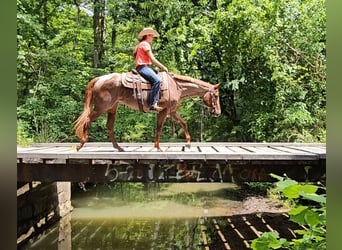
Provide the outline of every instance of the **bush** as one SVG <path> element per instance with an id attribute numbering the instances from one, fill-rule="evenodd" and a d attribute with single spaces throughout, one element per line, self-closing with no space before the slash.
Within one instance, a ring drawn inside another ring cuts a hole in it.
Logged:
<path id="1" fill-rule="evenodd" d="M 257 239 L 253 240 L 251 246 L 253 250 L 281 249 L 319 249 L 321 250 L 326 249 L 326 200 L 325 187 L 311 184 L 301 184 L 287 177 L 284 178 L 273 174 L 270 175 L 279 180 L 275 184 L 276 188 L 285 199 L 293 200 L 294 207 L 289 211 L 290 220 L 304 227 L 302 230 L 294 230 L 298 237 L 289 241 L 283 238 L 279 238 L 278 232 L 265 232 Z"/>

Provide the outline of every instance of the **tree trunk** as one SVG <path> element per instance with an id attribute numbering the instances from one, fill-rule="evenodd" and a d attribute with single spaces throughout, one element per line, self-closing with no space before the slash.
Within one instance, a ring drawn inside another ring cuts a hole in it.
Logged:
<path id="1" fill-rule="evenodd" d="M 93 67 L 97 68 L 100 66 L 105 53 L 105 0 L 94 0 L 94 13 L 93 20 L 94 42 L 93 63 Z"/>

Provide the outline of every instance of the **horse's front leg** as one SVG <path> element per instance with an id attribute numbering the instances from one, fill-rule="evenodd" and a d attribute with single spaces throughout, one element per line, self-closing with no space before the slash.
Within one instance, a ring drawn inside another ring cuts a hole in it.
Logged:
<path id="1" fill-rule="evenodd" d="M 186 144 L 187 147 L 190 147 L 191 138 L 190 133 L 189 133 L 187 124 L 184 120 L 178 113 L 179 112 L 176 112 L 171 114 L 171 118 L 177 122 L 181 125 L 183 129 L 185 134 Z"/>
<path id="2" fill-rule="evenodd" d="M 167 115 L 167 109 L 164 109 L 164 110 L 158 113 L 157 118 L 157 129 L 155 138 L 154 147 L 161 151 L 160 146 L 160 140 L 162 129 L 164 125 Z"/>
<path id="3" fill-rule="evenodd" d="M 116 115 L 118 105 L 110 112 L 108 112 L 107 118 L 107 122 L 106 126 L 108 131 L 109 138 L 112 143 L 113 147 L 117 149 L 118 151 L 123 152 L 124 150 L 118 144 L 115 137 L 114 130 L 114 126 Z"/>

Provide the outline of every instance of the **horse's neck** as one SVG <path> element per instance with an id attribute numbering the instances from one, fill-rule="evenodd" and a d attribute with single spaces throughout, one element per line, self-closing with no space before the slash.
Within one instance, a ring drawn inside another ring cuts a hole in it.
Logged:
<path id="1" fill-rule="evenodd" d="M 212 88 L 211 84 L 204 81 L 187 76 L 180 75 L 173 73 L 172 74 L 172 80 L 175 81 L 178 86 L 181 93 L 181 97 L 182 99 L 190 97 L 201 97 Z"/>
<path id="2" fill-rule="evenodd" d="M 182 98 L 191 97 L 200 97 L 202 96 L 209 90 L 210 86 L 191 82 L 181 82 L 179 83 L 182 89 L 182 93 L 181 96 Z"/>

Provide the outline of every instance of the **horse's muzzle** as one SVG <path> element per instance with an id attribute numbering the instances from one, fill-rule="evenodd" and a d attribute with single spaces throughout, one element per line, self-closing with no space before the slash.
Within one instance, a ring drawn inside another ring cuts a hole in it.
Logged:
<path id="1" fill-rule="evenodd" d="M 212 116 L 217 117 L 221 115 L 221 112 L 219 111 L 214 110 L 216 109 L 212 109 L 210 113 L 211 113 Z"/>

